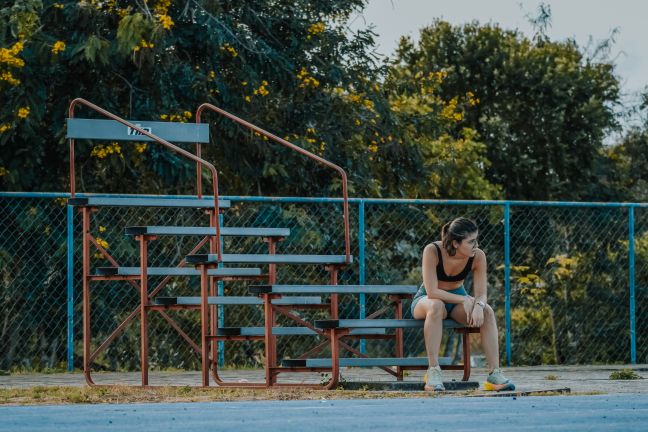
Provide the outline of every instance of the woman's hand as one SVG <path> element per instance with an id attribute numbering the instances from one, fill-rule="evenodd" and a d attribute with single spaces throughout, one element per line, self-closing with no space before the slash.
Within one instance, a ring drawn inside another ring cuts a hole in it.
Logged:
<path id="1" fill-rule="evenodd" d="M 469 325 L 473 327 L 480 327 L 483 325 L 484 321 L 484 313 L 483 309 L 480 305 L 476 304 L 475 305 L 472 312 L 471 317 L 469 320 Z"/>
<path id="2" fill-rule="evenodd" d="M 470 296 L 466 295 L 464 299 L 462 304 L 463 304 L 464 311 L 466 312 L 466 319 L 468 324 L 470 325 L 472 313 L 474 308 L 474 298 Z"/>

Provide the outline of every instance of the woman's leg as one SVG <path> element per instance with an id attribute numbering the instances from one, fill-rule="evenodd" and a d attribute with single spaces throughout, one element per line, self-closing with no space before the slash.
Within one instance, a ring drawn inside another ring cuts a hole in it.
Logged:
<path id="1" fill-rule="evenodd" d="M 499 354 L 498 331 L 494 311 L 488 304 L 484 309 L 484 322 L 480 329 L 481 345 L 485 355 L 489 368 L 492 370 L 499 367 Z"/>
<path id="2" fill-rule="evenodd" d="M 497 326 L 493 309 L 488 304 L 484 309 L 484 322 L 480 328 L 480 333 L 481 345 L 487 360 L 488 366 L 491 370 L 499 367 L 499 357 L 498 334 Z M 457 304 L 453 309 L 451 313 L 451 318 L 462 324 L 467 325 L 467 316 L 462 304 Z"/>
<path id="3" fill-rule="evenodd" d="M 437 299 L 430 299 L 426 297 L 418 301 L 413 312 L 414 319 L 425 319 L 424 326 L 424 339 L 430 367 L 434 367 L 438 366 L 438 358 L 440 345 L 442 337 L 443 326 L 442 321 L 447 315 L 444 302 Z"/>

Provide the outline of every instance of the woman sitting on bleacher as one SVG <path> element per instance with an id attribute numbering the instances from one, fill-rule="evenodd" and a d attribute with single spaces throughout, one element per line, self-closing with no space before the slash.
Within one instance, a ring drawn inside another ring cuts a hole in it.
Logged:
<path id="1" fill-rule="evenodd" d="M 512 390 L 516 387 L 505 377 L 499 367 L 499 357 L 498 334 L 494 311 L 487 303 L 487 263 L 485 253 L 478 248 L 478 227 L 472 220 L 460 217 L 442 226 L 441 241 L 430 243 L 424 248 L 422 262 L 423 283 L 414 298 L 411 306 L 412 314 L 415 319 L 425 319 L 424 328 L 425 345 L 429 361 L 429 367 L 425 375 L 425 391 L 441 391 L 445 390 L 438 358 L 444 319 L 451 318 L 462 324 L 480 328 L 481 343 L 488 365 L 491 369 L 484 387 L 487 390 Z M 473 297 L 467 294 L 462 282 L 472 270 L 473 274 Z"/>

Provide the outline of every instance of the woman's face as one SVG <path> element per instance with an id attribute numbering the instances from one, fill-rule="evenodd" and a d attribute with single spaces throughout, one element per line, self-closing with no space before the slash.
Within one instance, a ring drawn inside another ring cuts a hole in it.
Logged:
<path id="1" fill-rule="evenodd" d="M 460 242 L 456 241 L 453 241 L 453 245 L 456 249 L 458 254 L 468 257 L 474 256 L 479 245 L 477 240 L 478 236 L 478 232 L 470 234 Z"/>

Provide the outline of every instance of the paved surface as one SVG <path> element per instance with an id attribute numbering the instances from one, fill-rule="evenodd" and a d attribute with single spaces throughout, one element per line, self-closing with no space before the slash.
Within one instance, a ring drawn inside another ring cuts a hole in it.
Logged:
<path id="1" fill-rule="evenodd" d="M 648 395 L 617 395 L 593 396 L 512 397 L 479 399 L 473 398 L 436 398 L 357 400 L 274 401 L 252 402 L 103 405 L 79 405 L 0 407 L 0 430 L 9 432 L 81 430 L 90 432 L 101 431 L 157 431 L 234 430 L 238 432 L 251 431 L 297 431 L 328 432 L 337 430 L 372 431 L 426 431 L 523 430 L 616 431 L 645 431 L 648 424 Z"/>
<path id="2" fill-rule="evenodd" d="M 523 392 L 570 388 L 572 393 L 588 392 L 602 392 L 608 394 L 630 393 L 635 394 L 648 394 L 648 365 L 613 366 L 557 366 L 521 367 L 505 369 L 506 374 L 513 380 L 518 390 Z M 85 382 L 82 374 L 78 373 L 34 374 L 0 376 L 0 387 L 69 386 L 84 386 Z M 185 385 L 196 386 L 200 385 L 200 372 L 150 372 L 150 385 Z M 392 376 L 376 368 L 343 368 L 342 373 L 343 379 L 350 382 L 361 381 L 395 381 Z M 137 385 L 140 381 L 140 373 L 96 373 L 92 376 L 97 384 L 126 384 Z M 260 381 L 263 376 L 262 370 L 225 370 L 220 373 L 224 379 L 235 381 Z M 281 382 L 304 382 L 319 383 L 322 379 L 319 374 L 300 374 L 280 374 Z M 609 380 L 611 372 L 624 368 L 630 368 L 646 379 L 636 380 Z M 486 369 L 473 369 L 471 380 L 484 383 L 486 375 Z M 423 371 L 411 371 L 409 376 L 404 379 L 408 382 L 422 382 Z M 444 378 L 448 381 L 461 379 L 461 372 L 445 371 Z"/>

